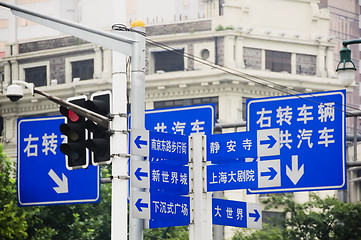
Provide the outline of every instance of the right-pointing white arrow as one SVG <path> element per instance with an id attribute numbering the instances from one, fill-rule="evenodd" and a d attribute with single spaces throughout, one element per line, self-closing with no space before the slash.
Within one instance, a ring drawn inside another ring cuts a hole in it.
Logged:
<path id="1" fill-rule="evenodd" d="M 58 186 L 53 188 L 58 194 L 61 193 L 68 193 L 68 180 L 66 176 L 62 173 L 62 176 L 63 180 L 61 180 L 57 174 L 51 169 L 50 170 L 48 173 L 48 174 L 54 181 Z"/>
<path id="2" fill-rule="evenodd" d="M 294 184 L 295 186 L 303 175 L 304 173 L 304 163 L 298 170 L 298 157 L 297 155 L 293 155 L 292 158 L 292 169 L 290 169 L 287 165 L 286 168 L 286 173 L 287 175 Z"/>

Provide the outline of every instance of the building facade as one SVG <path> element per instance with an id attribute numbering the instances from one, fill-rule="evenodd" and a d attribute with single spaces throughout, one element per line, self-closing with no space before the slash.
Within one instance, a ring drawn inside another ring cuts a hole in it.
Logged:
<path id="1" fill-rule="evenodd" d="M 330 32 L 331 12 L 316 0 L 259 0 L 255 1 L 229 0 L 222 4 L 221 15 L 212 13 L 210 17 L 205 17 L 168 23 L 147 24 L 146 83 L 146 109 L 164 108 L 209 103 L 215 103 L 215 120 L 219 125 L 243 123 L 246 119 L 246 99 L 345 89 L 338 81 L 335 71 L 337 61 L 335 51 L 338 46 Z M 4 44 L 5 54 L 1 59 L 2 83 L 2 93 L 13 80 L 32 82 L 35 86 L 48 93 L 64 99 L 79 95 L 90 95 L 94 92 L 102 90 L 111 90 L 112 76 L 112 51 L 74 37 L 61 35 L 32 39 L 12 41 Z M 59 106 L 39 96 L 32 97 L 27 93 L 18 103 L 11 103 L 3 93 L 0 97 L 0 111 L 3 123 L 2 140 L 3 146 L 9 157 L 16 159 L 17 118 L 36 116 L 59 115 Z M 224 193 L 225 198 L 250 202 L 258 202 L 262 195 L 249 195 L 244 191 L 229 191 Z M 294 193 L 296 201 L 308 201 L 309 192 Z M 243 127 L 223 128 L 223 132 L 244 131 Z M 337 196 L 337 191 L 324 191 L 319 194 Z M 226 228 L 224 238 L 229 239 L 233 233 Z M 350 95 L 354 89 L 348 86 L 347 91 Z M 216 0 L 212 9 L 219 9 Z"/>

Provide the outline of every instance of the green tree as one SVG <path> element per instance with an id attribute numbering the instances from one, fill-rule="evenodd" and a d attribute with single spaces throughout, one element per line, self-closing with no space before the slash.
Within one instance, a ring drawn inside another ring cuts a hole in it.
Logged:
<path id="1" fill-rule="evenodd" d="M 264 229 L 255 231 L 249 230 L 241 230 L 236 233 L 232 240 L 279 239 L 321 239 L 325 240 L 348 239 L 357 240 L 361 239 L 361 221 L 359 221 L 361 214 L 361 203 L 345 203 L 333 198 L 329 197 L 322 199 L 315 194 L 310 194 L 310 201 L 305 203 L 296 203 L 293 199 L 291 194 L 279 195 L 273 194 L 265 202 L 267 210 L 272 207 L 277 208 L 282 207 L 280 227 L 266 225 Z"/>
<path id="2" fill-rule="evenodd" d="M 175 240 L 187 240 L 189 239 L 188 226 L 179 226 L 177 227 L 157 228 L 153 229 L 149 229 L 145 230 L 144 235 L 144 240 L 156 240 L 160 239 Z"/>
<path id="3" fill-rule="evenodd" d="M 27 235 L 26 231 L 27 227 L 26 220 L 26 214 L 17 207 L 15 181 L 11 176 L 12 170 L 12 163 L 10 159 L 6 157 L 5 153 L 3 151 L 2 145 L 0 145 L 0 204 L 0 239 L 26 239 L 28 235 Z"/>
<path id="4" fill-rule="evenodd" d="M 111 184 L 103 184 L 101 187 L 101 201 L 98 203 L 81 204 L 59 205 L 35 207 L 38 210 L 31 220 L 40 219 L 37 224 L 33 224 L 27 229 L 30 235 L 42 226 L 44 228 L 53 230 L 53 237 L 47 239 L 75 239 L 79 240 L 84 239 L 84 240 L 101 239 L 111 239 Z M 108 172 L 107 167 L 104 167 L 103 172 Z"/>
<path id="5" fill-rule="evenodd" d="M 12 177 L 14 175 L 14 163 L 5 154 L 0 144 L 0 239 L 5 239 L 9 240 L 14 239 L 18 240 L 27 239 L 41 240 L 56 239 L 82 239 L 86 240 L 91 239 L 110 239 L 110 229 L 111 185 L 101 185 L 101 202 L 96 204 L 55 205 L 51 206 L 23 207 L 18 207 L 16 197 L 16 182 Z M 109 169 L 105 167 L 103 173 L 107 174 Z"/>

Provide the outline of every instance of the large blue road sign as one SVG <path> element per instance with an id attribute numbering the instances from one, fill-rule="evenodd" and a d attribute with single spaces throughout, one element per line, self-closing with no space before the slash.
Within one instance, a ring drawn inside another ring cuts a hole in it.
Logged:
<path id="1" fill-rule="evenodd" d="M 157 159 L 164 159 L 177 161 L 183 163 L 188 163 L 188 136 L 182 135 L 164 133 L 160 132 L 152 131 L 137 129 L 132 129 L 131 136 L 131 141 L 130 146 L 131 150 L 131 154 L 143 156 L 147 157 L 150 159 L 156 158 Z"/>
<path id="2" fill-rule="evenodd" d="M 65 155 L 60 152 L 59 146 L 63 142 L 64 138 L 59 129 L 60 124 L 65 122 L 65 117 L 50 117 L 28 118 L 18 119 L 17 156 L 18 156 L 17 171 L 18 205 L 23 206 L 59 204 L 82 203 L 97 202 L 100 200 L 100 168 L 91 166 L 87 169 L 67 170 L 65 162 Z"/>
<path id="3" fill-rule="evenodd" d="M 214 108 L 214 104 L 204 104 L 206 105 L 201 105 L 169 108 L 149 110 L 145 110 L 145 129 L 160 132 L 180 135 L 184 135 L 188 136 L 194 133 L 203 133 L 209 135 L 213 133 L 214 122 L 215 114 Z M 129 123 L 131 122 L 131 113 L 129 116 Z M 129 124 L 129 129 L 132 126 Z"/>
<path id="4" fill-rule="evenodd" d="M 148 130 L 167 133 L 185 135 L 189 135 L 193 133 L 203 133 L 209 135 L 213 133 L 215 111 L 214 113 L 214 104 L 208 104 L 206 105 L 190 106 L 173 108 L 163 109 L 147 110 L 145 113 L 145 128 Z"/>
<path id="5" fill-rule="evenodd" d="M 252 193 L 267 193 L 293 191 L 305 191 L 335 189 L 342 189 L 346 188 L 345 142 L 345 91 L 333 91 L 327 92 L 268 98 L 249 100 L 247 104 L 247 131 L 256 131 L 274 128 L 279 128 L 279 132 L 280 152 L 278 156 L 265 151 L 259 156 L 258 167 L 258 189 L 248 190 Z M 261 174 L 271 168 L 276 171 L 276 176 L 272 177 Z"/>
<path id="6" fill-rule="evenodd" d="M 190 201 L 189 197 L 183 196 L 161 194 L 157 193 L 137 192 L 132 192 L 133 196 L 132 209 L 133 207 L 133 216 L 137 218 L 149 219 L 149 228 L 154 228 L 189 225 L 190 221 Z"/>
<path id="7" fill-rule="evenodd" d="M 171 193 L 179 195 L 185 195 L 189 193 L 189 170 L 188 166 L 184 166 L 174 163 L 170 164 L 163 162 L 153 162 L 145 161 L 133 160 L 131 168 L 131 175 L 132 185 L 141 188 L 146 188 L 153 192 L 162 192 Z"/>
<path id="8" fill-rule="evenodd" d="M 215 164 L 221 164 L 229 162 L 235 163 L 235 161 L 243 162 L 247 162 L 252 161 L 265 154 L 265 152 L 268 154 L 279 155 L 279 129 L 278 128 L 274 129 L 264 129 L 256 131 L 239 132 L 222 134 L 218 134 L 207 136 L 207 161 L 210 161 Z"/>
<path id="9" fill-rule="evenodd" d="M 262 209 L 260 204 L 252 203 L 213 198 L 212 201 L 212 218 L 213 224 L 220 225 L 239 227 L 245 228 L 262 229 Z"/>

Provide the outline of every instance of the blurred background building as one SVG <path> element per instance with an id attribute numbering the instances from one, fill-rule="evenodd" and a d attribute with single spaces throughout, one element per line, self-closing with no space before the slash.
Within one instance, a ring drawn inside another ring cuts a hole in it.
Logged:
<path id="1" fill-rule="evenodd" d="M 342 41 L 359 38 L 360 34 L 360 2 L 353 0 L 221 0 L 195 1 L 187 0 L 127 0 L 127 26 L 136 18 L 143 19 L 147 27 L 146 92 L 146 109 L 150 109 L 212 103 L 216 106 L 215 117 L 218 124 L 237 124 L 246 121 L 246 100 L 252 98 L 280 96 L 286 91 L 292 94 L 317 92 L 345 88 L 338 81 L 335 70 L 337 65 Z M 0 92 L 0 119 L 1 141 L 9 157 L 16 159 L 16 118 L 36 116 L 59 115 L 58 106 L 39 96 L 31 97 L 29 93 L 17 103 L 11 103 L 4 94 L 7 86 L 14 80 L 32 82 L 44 91 L 64 99 L 83 94 L 87 95 L 100 90 L 111 89 L 112 65 L 112 54 L 110 50 L 14 16 L 6 9 L 0 7 Z M 34 11 L 84 24 L 100 29 L 110 31 L 113 24 L 110 8 L 113 0 L 98 1 L 92 0 L 2 0 Z M 361 201 L 360 182 L 354 181 L 346 191 L 322 191 L 321 195 L 333 195 L 348 201 Z M 360 109 L 360 70 L 353 86 L 347 88 L 347 104 L 353 107 L 347 110 Z M 253 202 L 258 202 L 264 195 L 247 195 L 245 191 L 229 191 L 224 193 L 225 198 Z M 233 76 L 196 60 L 201 59 L 228 68 L 237 73 Z M 351 46 L 353 62 L 360 62 L 360 49 L 358 44 Z M 293 193 L 297 201 L 308 201 L 309 192 Z M 244 131 L 244 127 L 223 128 L 223 132 Z M 347 121 L 347 132 L 353 132 L 353 121 Z M 232 233 L 227 227 L 223 237 L 229 238 Z M 353 178 L 358 178 L 361 174 L 359 170 L 353 173 Z M 260 85 L 254 82 L 261 82 L 268 87 Z M 283 91 L 279 91 L 281 85 Z"/>

